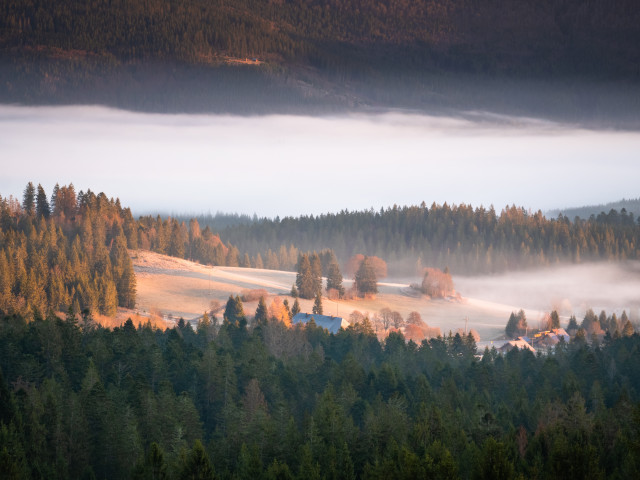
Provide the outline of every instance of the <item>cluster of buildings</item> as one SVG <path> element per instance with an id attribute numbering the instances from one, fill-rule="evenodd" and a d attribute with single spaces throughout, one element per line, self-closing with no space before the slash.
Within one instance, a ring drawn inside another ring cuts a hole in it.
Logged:
<path id="1" fill-rule="evenodd" d="M 508 341 L 497 350 L 501 353 L 506 353 L 514 348 L 525 349 L 529 350 L 535 353 L 537 349 L 541 349 L 546 350 L 546 348 L 552 347 L 562 341 L 567 343 L 570 341 L 570 337 L 566 330 L 562 328 L 555 329 L 537 332 L 531 337 L 525 336 L 521 336 L 517 339 Z"/>

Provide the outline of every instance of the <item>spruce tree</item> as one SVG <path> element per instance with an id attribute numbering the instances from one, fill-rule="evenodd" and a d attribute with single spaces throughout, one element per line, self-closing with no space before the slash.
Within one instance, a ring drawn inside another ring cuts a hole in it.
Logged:
<path id="1" fill-rule="evenodd" d="M 261 296 L 259 300 L 258 304 L 254 318 L 254 321 L 257 325 L 266 323 L 268 318 L 267 309 L 264 296 Z"/>
<path id="2" fill-rule="evenodd" d="M 231 294 L 226 305 L 223 317 L 225 321 L 231 324 L 236 325 L 246 320 L 242 302 L 239 296 L 234 297 Z"/>
<path id="3" fill-rule="evenodd" d="M 569 332 L 572 330 L 577 330 L 578 328 L 578 324 L 575 315 L 571 315 L 570 319 L 567 326 L 567 332 Z"/>
<path id="4" fill-rule="evenodd" d="M 259 269 L 263 269 L 264 267 L 264 265 L 261 254 L 259 253 L 257 253 L 257 254 L 254 261 L 254 268 Z"/>
<path id="5" fill-rule="evenodd" d="M 30 216 L 34 215 L 35 211 L 35 188 L 32 182 L 28 182 L 23 194 L 23 201 L 22 206 L 26 214 Z"/>
<path id="6" fill-rule="evenodd" d="M 122 234 L 116 238 L 110 253 L 110 257 L 113 268 L 114 279 L 118 297 L 118 305 L 131 309 L 135 308 L 136 298 L 136 279 L 131 260 L 128 254 L 126 237 Z"/>
<path id="7" fill-rule="evenodd" d="M 50 207 L 52 215 L 56 215 L 58 212 L 56 211 L 57 199 L 58 194 L 60 188 L 58 183 L 56 183 L 52 192 L 50 204 Z"/>
<path id="8" fill-rule="evenodd" d="M 317 291 L 317 286 L 313 274 L 310 261 L 307 254 L 302 254 L 299 258 L 297 271 L 296 282 L 298 293 L 301 298 L 309 299 L 313 298 Z"/>
<path id="9" fill-rule="evenodd" d="M 50 206 L 45 192 L 42 186 L 39 183 L 37 188 L 36 207 L 36 212 L 37 216 L 41 216 L 45 218 L 50 218 Z"/>
<path id="10" fill-rule="evenodd" d="M 296 298 L 293 305 L 291 309 L 291 317 L 295 316 L 296 314 L 300 313 L 301 310 L 298 299 Z"/>
<path id="11" fill-rule="evenodd" d="M 516 316 L 514 312 L 512 312 L 508 320 L 507 324 L 505 328 L 505 334 L 507 338 L 512 339 L 517 336 L 518 328 L 518 321 Z"/>
<path id="12" fill-rule="evenodd" d="M 378 292 L 377 285 L 377 280 L 375 272 L 370 262 L 368 257 L 365 256 L 358 269 L 355 275 L 355 283 L 358 293 L 363 296 L 376 294 Z"/>
<path id="13" fill-rule="evenodd" d="M 345 292 L 345 290 L 342 284 L 343 278 L 337 261 L 332 260 L 329 266 L 327 276 L 327 285 L 326 289 L 328 293 L 332 290 L 337 291 L 339 298 L 342 298 Z"/>
<path id="14" fill-rule="evenodd" d="M 312 310 L 313 314 L 323 315 L 323 310 L 321 294 L 319 291 L 316 295 L 313 308 Z"/>
<path id="15" fill-rule="evenodd" d="M 322 263 L 320 257 L 317 252 L 313 252 L 310 258 L 311 271 L 313 286 L 313 295 L 322 290 L 322 274 L 323 276 Z"/>
<path id="16" fill-rule="evenodd" d="M 200 440 L 196 440 L 192 449 L 185 460 L 182 466 L 182 470 L 179 477 L 182 480 L 212 480 L 215 478 L 214 473 L 214 469 L 206 452 Z"/>

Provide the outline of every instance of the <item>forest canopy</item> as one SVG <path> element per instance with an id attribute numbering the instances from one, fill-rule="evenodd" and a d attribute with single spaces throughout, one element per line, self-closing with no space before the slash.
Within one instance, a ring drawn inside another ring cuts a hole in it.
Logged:
<path id="1" fill-rule="evenodd" d="M 113 330 L 90 321 L 94 312 L 110 315 L 116 307 L 135 307 L 135 280 L 129 254 L 138 247 L 221 264 L 262 262 L 259 251 L 251 256 L 192 219 L 188 225 L 173 218 L 143 217 L 136 221 L 117 199 L 57 184 L 50 198 L 41 186 L 28 183 L 20 200 L 0 197 L 0 478 L 209 478 L 237 479 L 324 478 L 497 478 L 561 478 L 571 471 L 574 478 L 638 478 L 640 474 L 640 338 L 626 316 L 588 311 L 580 325 L 573 316 L 567 328 L 576 335 L 536 354 L 516 348 L 501 356 L 495 348 L 478 351 L 473 333 L 432 333 L 416 311 L 404 320 L 399 313 L 385 308 L 373 319 L 353 313 L 353 324 L 333 335 L 313 323 L 291 327 L 287 323 L 300 305 L 259 300 L 255 322 L 250 322 L 239 295 L 230 295 L 221 319 L 207 313 L 194 325 L 181 318 L 174 327 L 162 330 L 128 320 Z M 372 222 L 369 237 L 381 242 L 381 232 L 410 231 L 423 239 L 435 234 L 448 245 L 470 233 L 477 251 L 484 238 L 504 238 L 490 249 L 498 256 L 512 234 L 551 247 L 583 239 L 598 256 L 600 245 L 617 259 L 636 250 L 615 248 L 636 238 L 638 228 L 632 216 L 617 216 L 616 222 L 552 220 L 514 208 L 497 215 L 464 207 L 423 207 L 343 214 L 334 218 L 357 220 L 353 228 Z M 333 250 L 300 251 L 292 245 L 265 254 L 267 264 L 296 266 L 318 313 L 322 310 L 322 276 L 332 272 L 332 288 L 339 294 L 341 276 Z M 310 218 L 255 222 L 256 233 L 272 227 L 273 240 L 279 226 L 302 225 L 303 239 L 312 229 L 332 224 L 323 216 L 317 224 Z M 361 293 L 373 294 L 377 269 L 365 254 L 355 274 Z M 525 312 L 512 314 L 505 332 L 515 336 L 527 330 Z M 389 334 L 381 341 L 373 330 L 379 322 Z M 430 269 L 426 279 L 438 274 L 448 280 L 449 272 Z M 559 317 L 551 311 L 547 326 L 559 326 Z M 407 218 L 415 218 L 410 230 L 401 230 Z M 247 237 L 254 247 L 263 246 L 255 235 Z"/>
<path id="2" fill-rule="evenodd" d="M 119 328 L 84 327 L 55 317 L 39 318 L 27 323 L 20 315 L 1 316 L 0 321 L 0 473 L 3 478 L 153 478 L 153 472 L 163 472 L 162 478 L 193 478 L 193 471 L 208 474 L 197 478 L 249 479 L 302 478 L 495 478 L 496 467 L 508 478 L 560 478 L 573 471 L 576 478 L 637 478 L 640 474 L 640 354 L 640 336 L 631 334 L 590 347 L 580 336 L 570 343 L 561 342 L 544 356 L 514 349 L 502 356 L 488 349 L 478 354 L 473 337 L 459 334 L 408 344 L 401 334 L 393 333 L 381 343 L 364 321 L 334 335 L 313 326 L 290 328 L 273 319 L 251 328 L 231 315 L 218 327 L 206 320 L 195 329 L 184 321 L 165 331 L 127 321 Z"/>

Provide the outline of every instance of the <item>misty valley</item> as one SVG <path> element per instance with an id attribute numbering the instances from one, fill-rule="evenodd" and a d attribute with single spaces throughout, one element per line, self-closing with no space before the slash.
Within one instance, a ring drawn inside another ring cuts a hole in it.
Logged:
<path id="1" fill-rule="evenodd" d="M 0 479 L 67 480 L 379 480 L 396 479 L 530 480 L 638 479 L 640 475 L 640 14 L 637 0 L 569 0 L 488 2 L 473 0 L 125 0 L 13 0 L 0 2 Z"/>
<path id="2" fill-rule="evenodd" d="M 29 181 L 21 194 L 0 197 L 0 470 L 5 478 L 552 478 L 632 478 L 639 472 L 640 414 L 638 399 L 640 297 L 639 224 L 634 201 L 623 201 L 624 207 L 580 218 L 550 217 L 512 205 L 501 210 L 444 203 L 270 218 L 235 214 L 148 214 L 136 216 L 117 198 L 57 182 L 51 192 Z"/>

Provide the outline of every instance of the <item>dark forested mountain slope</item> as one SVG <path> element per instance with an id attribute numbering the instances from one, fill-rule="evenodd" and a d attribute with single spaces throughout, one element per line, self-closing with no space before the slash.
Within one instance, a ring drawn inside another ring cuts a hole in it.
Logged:
<path id="1" fill-rule="evenodd" d="M 203 320 L 195 330 L 184 320 L 165 332 L 129 322 L 112 330 L 50 318 L 26 322 L 19 316 L 0 316 L 0 323 L 0 474 L 2 478 L 236 479 L 385 478 L 438 478 L 442 479 L 549 478 L 576 478 L 637 478 L 640 474 L 640 336 L 630 335 L 591 346 L 578 337 L 569 344 L 562 342 L 544 356 L 514 349 L 504 356 L 488 350 L 478 359 L 472 335 L 439 337 L 416 345 L 394 332 L 381 343 L 365 321 L 333 335 L 313 326 L 289 329 L 273 318 L 247 329 L 245 316 L 225 318 L 220 327 Z"/>
<path id="2" fill-rule="evenodd" d="M 460 99 L 441 100 L 441 95 L 450 95 L 448 74 L 482 75 L 491 82 L 498 76 L 541 79 L 578 78 L 615 83 L 616 88 L 624 90 L 626 81 L 637 82 L 640 71 L 640 12 L 635 1 L 523 0 L 481 2 L 473 0 L 384 0 L 378 1 L 292 0 L 176 1 L 148 0 L 82 2 L 75 0 L 16 0 L 0 3 L 0 72 L 5 80 L 0 87 L 0 100 L 28 102 L 100 102 L 140 109 L 190 110 L 239 110 L 238 101 L 228 104 L 228 97 L 243 98 L 251 110 L 272 109 L 281 104 L 339 106 L 360 104 L 417 106 L 417 101 L 448 106 Z M 575 86 L 570 82 L 562 96 L 575 96 Z M 570 100 L 565 108 L 578 108 Z M 402 89 L 414 92 L 408 99 Z M 477 77 L 469 83 L 478 86 Z"/>
<path id="3" fill-rule="evenodd" d="M 325 66 L 348 67 L 354 61 L 381 66 L 397 62 L 407 67 L 436 66 L 473 71 L 582 72 L 609 72 L 638 75 L 638 42 L 640 38 L 640 13 L 634 0 L 605 1 L 557 0 L 536 1 L 522 0 L 480 2 L 472 0 L 383 0 L 379 1 L 343 0 L 298 0 L 278 1 L 236 0 L 232 2 L 188 0 L 182 2 L 151 0 L 81 2 L 77 0 L 14 0 L 0 5 L 0 41 L 5 50 L 29 51 L 43 49 L 59 55 L 108 55 L 120 60 L 135 58 L 178 59 L 191 62 L 210 61 L 218 55 L 304 62 Z"/>

